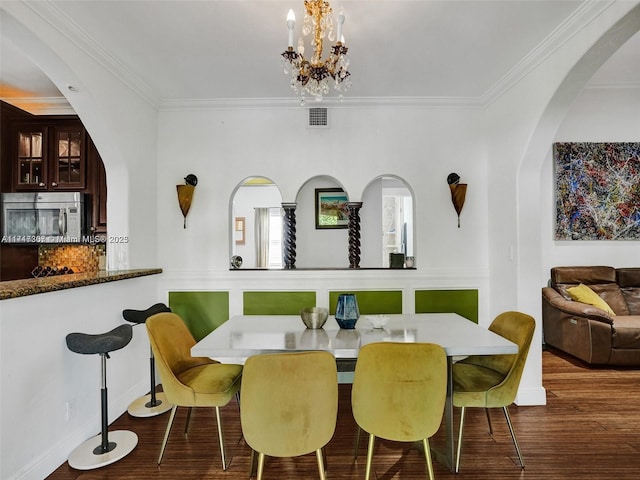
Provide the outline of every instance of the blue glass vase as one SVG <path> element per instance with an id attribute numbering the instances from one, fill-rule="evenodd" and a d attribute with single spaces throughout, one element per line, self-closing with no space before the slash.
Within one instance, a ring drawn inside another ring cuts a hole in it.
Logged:
<path id="1" fill-rule="evenodd" d="M 335 316 L 337 322 L 341 329 L 354 329 L 359 316 L 359 311 L 357 301 L 355 294 L 339 294 Z"/>

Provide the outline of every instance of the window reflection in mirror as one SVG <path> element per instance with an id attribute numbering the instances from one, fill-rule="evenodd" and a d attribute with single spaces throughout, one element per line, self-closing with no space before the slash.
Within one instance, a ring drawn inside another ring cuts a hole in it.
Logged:
<path id="1" fill-rule="evenodd" d="M 389 175 L 376 178 L 366 187 L 362 197 L 363 205 L 361 211 L 361 267 L 389 267 L 389 253 L 400 253 L 408 257 L 414 257 L 414 214 L 413 195 L 407 183 L 399 177 Z"/>
<path id="2" fill-rule="evenodd" d="M 231 238 L 230 259 L 237 255 L 243 259 L 239 268 L 253 268 L 276 269 L 282 268 L 282 197 L 279 189 L 271 180 L 265 177 L 249 177 L 239 184 L 232 198 L 230 224 Z"/>

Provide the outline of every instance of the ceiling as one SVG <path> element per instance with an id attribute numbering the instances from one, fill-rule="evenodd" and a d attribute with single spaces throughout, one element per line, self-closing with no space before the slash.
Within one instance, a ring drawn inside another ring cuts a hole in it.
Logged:
<path id="1" fill-rule="evenodd" d="M 400 101 L 404 100 L 483 105 L 492 101 L 604 9 L 609 2 L 566 0 L 458 0 L 344 0 L 331 3 L 335 13 L 343 6 L 346 17 L 344 32 L 350 56 L 353 85 L 346 95 L 348 99 Z M 304 9 L 303 0 L 166 0 L 162 1 L 126 0 L 63 1 L 49 0 L 30 3 L 30 7 L 46 17 L 49 22 L 156 107 L 184 102 L 225 102 L 296 98 L 282 69 L 279 54 L 287 48 L 286 14 L 290 7 L 296 12 L 295 42 L 300 34 Z M 0 32 L 0 99 L 18 104 L 26 98 L 63 99 L 60 91 L 11 39 Z M 592 79 L 592 83 L 640 86 L 640 37 L 638 33 L 618 51 Z M 307 53 L 312 49 L 307 39 Z"/>

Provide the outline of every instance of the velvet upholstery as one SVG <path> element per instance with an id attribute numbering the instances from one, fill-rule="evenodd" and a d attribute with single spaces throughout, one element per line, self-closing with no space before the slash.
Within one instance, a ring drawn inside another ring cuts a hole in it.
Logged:
<path id="1" fill-rule="evenodd" d="M 518 354 L 490 355 L 479 355 L 469 356 L 453 365 L 453 405 L 462 408 L 459 438 L 458 454 L 456 471 L 459 467 L 460 451 L 464 418 L 464 408 L 469 407 L 494 408 L 503 408 L 522 466 L 524 466 L 510 421 L 507 408 L 515 399 L 528 354 L 535 328 L 535 320 L 531 316 L 518 312 L 510 311 L 498 315 L 489 327 L 490 330 L 518 345 Z"/>
<path id="2" fill-rule="evenodd" d="M 367 460 L 366 479 L 370 474 L 372 453 L 375 437 L 396 441 L 409 442 L 422 441 L 425 448 L 425 455 L 430 476 L 433 479 L 433 475 L 428 438 L 436 433 L 442 421 L 446 397 L 447 375 L 447 362 L 445 350 L 439 345 L 427 343 L 380 342 L 368 344 L 361 348 L 357 359 L 352 390 L 352 408 L 354 417 L 359 427 L 369 433 L 369 444 Z"/>
<path id="3" fill-rule="evenodd" d="M 276 457 L 293 457 L 307 454 L 315 451 L 318 459 L 320 477 L 325 478 L 321 450 L 331 439 L 335 431 L 338 403 L 338 391 L 336 361 L 330 353 L 322 351 L 304 352 L 265 354 L 249 357 L 245 363 L 242 382 L 241 409 L 241 423 L 244 439 L 253 450 L 259 452 L 258 479 L 262 476 L 265 455 Z"/>
<path id="4" fill-rule="evenodd" d="M 175 414 L 177 406 L 196 407 L 216 407 L 218 421 L 219 437 L 222 437 L 218 407 L 226 405 L 241 387 L 242 365 L 222 364 L 205 357 L 192 357 L 190 353 L 191 348 L 196 342 L 182 319 L 176 313 L 159 313 L 147 319 L 146 325 L 164 392 L 168 401 L 174 404 L 167 428 L 158 463 L 160 463 Z M 220 439 L 223 462 L 223 469 L 226 468 L 222 440 Z"/>

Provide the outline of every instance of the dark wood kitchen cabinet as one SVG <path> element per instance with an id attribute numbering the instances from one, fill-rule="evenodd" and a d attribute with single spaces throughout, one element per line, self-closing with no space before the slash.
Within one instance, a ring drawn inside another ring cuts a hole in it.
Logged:
<path id="1" fill-rule="evenodd" d="M 107 190 L 105 169 L 99 153 L 78 116 L 35 116 L 0 101 L 3 140 L 0 152 L 0 189 L 4 192 L 61 191 L 75 191 L 88 194 L 91 202 L 91 224 L 89 228 L 90 233 L 99 234 L 106 233 L 106 194 Z"/>
<path id="2" fill-rule="evenodd" d="M 57 121 L 52 123 L 20 124 L 14 125 L 14 133 L 11 138 L 14 140 L 13 191 L 83 191 L 87 186 L 87 135 L 81 121 Z"/>

